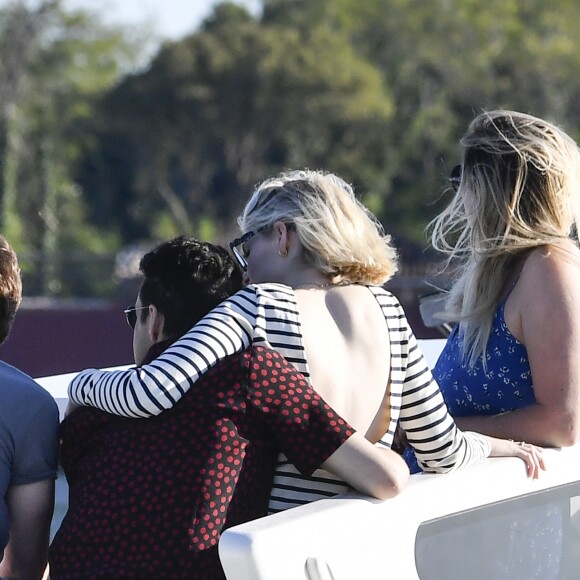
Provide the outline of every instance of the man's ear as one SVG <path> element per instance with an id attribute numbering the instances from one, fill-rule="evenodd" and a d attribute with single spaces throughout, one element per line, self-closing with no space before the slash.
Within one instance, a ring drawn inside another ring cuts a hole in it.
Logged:
<path id="1" fill-rule="evenodd" d="M 163 339 L 164 327 L 164 321 L 165 323 L 164 315 L 159 311 L 155 305 L 151 304 L 149 307 L 149 314 L 147 322 L 147 327 L 150 338 L 153 343 L 157 343 Z"/>

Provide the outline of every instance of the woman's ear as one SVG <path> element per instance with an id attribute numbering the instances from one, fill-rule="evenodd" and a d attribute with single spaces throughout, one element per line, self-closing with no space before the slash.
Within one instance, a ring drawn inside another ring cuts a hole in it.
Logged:
<path id="1" fill-rule="evenodd" d="M 273 227 L 278 239 L 278 252 L 280 256 L 287 256 L 289 249 L 290 245 L 289 234 L 290 231 L 287 225 L 283 222 L 278 221 L 274 223 Z"/>
<path id="2" fill-rule="evenodd" d="M 164 315 L 159 311 L 155 305 L 151 304 L 149 307 L 149 314 L 147 324 L 147 329 L 152 343 L 157 343 L 163 339 L 164 327 Z"/>

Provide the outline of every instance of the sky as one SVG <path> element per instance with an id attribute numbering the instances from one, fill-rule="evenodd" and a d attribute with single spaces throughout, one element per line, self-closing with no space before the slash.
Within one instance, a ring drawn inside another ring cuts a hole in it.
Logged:
<path id="1" fill-rule="evenodd" d="M 85 9 L 102 14 L 106 22 L 117 24 L 142 25 L 148 25 L 159 37 L 175 40 L 179 39 L 195 30 L 207 15 L 212 13 L 213 7 L 221 0 L 65 0 L 65 5 L 72 9 Z M 260 0 L 234 0 L 239 4 L 244 5 L 253 12 L 257 12 Z"/>

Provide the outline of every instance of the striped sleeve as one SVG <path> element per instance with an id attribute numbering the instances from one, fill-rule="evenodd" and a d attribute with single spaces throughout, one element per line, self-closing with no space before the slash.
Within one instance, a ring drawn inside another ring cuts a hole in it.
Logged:
<path id="1" fill-rule="evenodd" d="M 487 438 L 477 433 L 460 431 L 448 411 L 439 388 L 433 377 L 413 334 L 400 304 L 396 302 L 395 306 L 396 314 L 390 311 L 391 320 L 390 329 L 396 331 L 391 333 L 393 398 L 398 397 L 399 401 L 393 399 L 393 405 L 400 407 L 399 420 L 409 443 L 414 448 L 417 461 L 425 473 L 442 473 L 452 471 L 462 466 L 479 463 L 489 456 L 491 449 Z"/>
<path id="2" fill-rule="evenodd" d="M 71 400 L 77 404 L 92 406 L 113 414 L 133 418 L 154 416 L 174 406 L 192 386 L 200 376 L 222 359 L 247 347 L 253 342 L 256 323 L 257 303 L 256 287 L 250 286 L 243 289 L 214 309 L 189 331 L 151 363 L 138 368 L 120 371 L 105 371 L 91 369 L 80 372 L 69 385 L 68 393 Z"/>

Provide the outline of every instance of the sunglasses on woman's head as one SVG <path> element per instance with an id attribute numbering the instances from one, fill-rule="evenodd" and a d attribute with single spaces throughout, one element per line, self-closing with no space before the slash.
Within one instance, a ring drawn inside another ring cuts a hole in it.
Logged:
<path id="1" fill-rule="evenodd" d="M 245 259 L 248 254 L 245 244 L 258 233 L 263 231 L 267 228 L 261 228 L 256 231 L 249 231 L 242 235 L 241 237 L 237 238 L 230 242 L 229 246 L 236 260 L 241 268 L 245 271 L 247 271 L 248 265 L 246 259 Z"/>
<path id="2" fill-rule="evenodd" d="M 242 235 L 241 237 L 237 238 L 230 242 L 229 246 L 240 267 L 245 271 L 247 271 L 248 265 L 246 258 L 248 255 L 248 251 L 245 244 L 256 235 L 270 229 L 270 226 L 264 226 L 255 231 L 249 231 Z M 295 229 L 294 224 L 291 222 L 286 223 L 288 229 Z"/>
<path id="3" fill-rule="evenodd" d="M 137 310 L 149 309 L 149 306 L 136 307 L 135 305 L 132 305 L 123 310 L 126 318 L 127 323 L 133 330 L 136 324 L 137 318 L 137 313 L 136 315 Z"/>
<path id="4" fill-rule="evenodd" d="M 462 172 L 462 165 L 456 165 L 452 170 L 450 176 L 448 180 L 452 187 L 456 193 L 461 182 Z"/>

